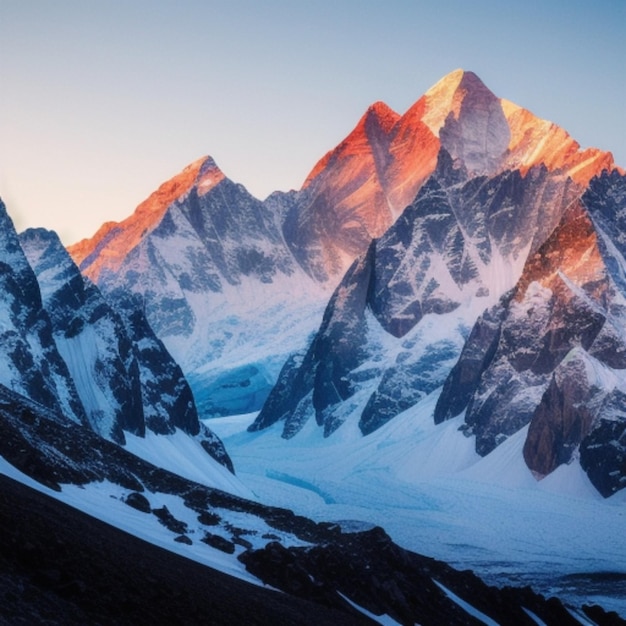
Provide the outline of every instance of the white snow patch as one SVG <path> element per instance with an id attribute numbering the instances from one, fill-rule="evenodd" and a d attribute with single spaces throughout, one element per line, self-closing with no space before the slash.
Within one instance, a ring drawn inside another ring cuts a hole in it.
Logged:
<path id="1" fill-rule="evenodd" d="M 446 596 L 454 602 L 467 613 L 476 619 L 482 622 L 488 626 L 500 626 L 497 622 L 471 605 L 471 604 L 462 599 L 436 580 L 432 579 L 435 584 L 444 592 Z"/>
<path id="2" fill-rule="evenodd" d="M 589 619 L 583 614 L 579 611 L 573 609 L 567 606 L 566 609 L 574 619 L 584 626 L 597 626 L 597 624 Z"/>
<path id="3" fill-rule="evenodd" d="M 340 596 L 348 603 L 354 608 L 366 616 L 383 626 L 400 626 L 400 623 L 395 620 L 387 614 L 383 615 L 377 615 L 371 612 L 352 601 L 352 600 L 343 594 L 338 591 L 338 595 Z"/>
<path id="4" fill-rule="evenodd" d="M 93 428 L 104 436 L 109 436 L 116 411 L 120 405 L 115 399 L 111 390 L 107 386 L 109 381 L 101 381 L 101 385 L 97 384 L 98 377 L 95 373 L 96 364 L 100 355 L 106 348 L 100 345 L 102 340 L 96 333 L 92 326 L 86 325 L 78 336 L 68 339 L 59 334 L 55 335 L 55 341 L 59 352 L 67 366 L 87 415 L 90 419 L 94 414 L 107 415 L 106 424 L 99 420 L 95 421 L 91 419 Z M 116 336 L 112 331 L 110 337 Z"/>
<path id="5" fill-rule="evenodd" d="M 522 606 L 522 610 L 538 625 L 536 626 L 548 626 L 542 619 L 538 617 L 535 613 L 528 609 Z"/>
<path id="6" fill-rule="evenodd" d="M 221 293 L 201 293 L 185 292 L 184 297 L 192 310 L 196 321 L 190 336 L 174 335 L 161 337 L 167 348 L 181 366 L 186 375 L 191 374 L 197 377 L 213 376 L 217 373 L 254 362 L 266 362 L 278 359 L 284 362 L 289 354 L 306 347 L 307 339 L 319 326 L 323 311 L 330 295 L 328 288 L 324 288 L 303 274 L 300 280 L 281 275 L 275 276 L 272 283 L 264 284 L 255 279 L 242 277 L 241 285 L 224 285 Z M 274 337 L 280 337 L 280 342 L 275 341 Z"/>
<path id="7" fill-rule="evenodd" d="M 207 453 L 196 439 L 177 429 L 175 433 L 170 435 L 158 435 L 148 430 L 144 438 L 126 432 L 126 449 L 133 454 L 157 466 L 199 483 L 212 487 L 249 499 L 254 499 L 254 494 L 234 475 Z"/>

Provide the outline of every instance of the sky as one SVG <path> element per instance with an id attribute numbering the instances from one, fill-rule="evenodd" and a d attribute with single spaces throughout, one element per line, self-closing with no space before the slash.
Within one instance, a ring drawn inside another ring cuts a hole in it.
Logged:
<path id="1" fill-rule="evenodd" d="M 163 182 L 203 155 L 212 155 L 225 174 L 262 199 L 272 191 L 299 188 L 317 161 L 351 131 L 370 104 L 380 99 L 402 114 L 435 82 L 457 68 L 474 71 L 494 93 L 564 127 L 582 146 L 611 151 L 619 165 L 626 166 L 626 0 L 472 0 L 168 0 L 0 0 L 0 194 L 18 230 L 38 226 L 56 230 L 66 245 L 92 235 L 103 222 L 121 220 Z"/>

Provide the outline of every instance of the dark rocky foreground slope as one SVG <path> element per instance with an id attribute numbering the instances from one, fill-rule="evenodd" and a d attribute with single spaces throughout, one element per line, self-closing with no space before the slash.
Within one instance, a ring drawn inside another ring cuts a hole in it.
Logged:
<path id="1" fill-rule="evenodd" d="M 372 622 L 363 616 L 327 608 L 318 604 L 249 584 L 154 546 L 112 527 L 6 477 L 0 476 L 0 624 L 64 624 L 211 624 L 215 625 L 252 624 L 367 624 Z"/>
<path id="2" fill-rule="evenodd" d="M 341 625 L 374 624 L 372 620 L 345 605 L 336 608 L 337 598 L 330 585 L 313 582 L 307 571 L 318 571 L 325 560 L 336 566 L 335 577 L 344 579 L 338 586 L 361 588 L 363 605 L 375 604 L 382 593 L 392 595 L 400 593 L 394 583 L 382 581 L 383 590 L 371 598 L 355 576 L 357 565 L 346 567 L 345 550 L 331 556 L 325 547 L 316 548 L 300 565 L 301 555 L 275 544 L 266 551 L 252 554 L 249 561 L 252 570 L 291 593 L 282 593 L 247 583 L 145 542 L 0 474 L 0 624 L 13 625 L 52 624 L 211 624 L 217 626 L 238 624 Z M 497 597 L 499 614 L 505 615 L 507 624 L 534 623 L 527 614 L 518 612 L 514 622 L 510 610 L 522 598 L 526 607 L 535 612 L 540 604 L 542 618 L 551 615 L 550 624 L 576 623 L 556 599 L 546 602 L 528 590 L 492 590 L 473 604 L 484 604 Z M 422 612 L 432 616 L 421 623 L 473 624 L 478 622 L 450 603 L 442 613 L 431 588 L 426 591 L 415 586 L 422 596 Z M 370 535 L 356 535 L 348 549 L 372 552 L 382 547 L 389 552 L 389 542 L 381 531 L 376 530 Z M 613 613 L 606 613 L 597 606 L 584 608 L 586 616 L 595 623 L 610 626 L 625 623 Z M 469 592 L 467 573 L 456 573 L 459 583 Z M 433 571 L 438 564 L 432 560 Z"/>
<path id="3" fill-rule="evenodd" d="M 471 572 L 460 572 L 441 562 L 400 548 L 379 528 L 356 532 L 342 529 L 339 524 L 313 522 L 290 511 L 253 502 L 199 484 L 147 463 L 81 425 L 69 425 L 33 402 L 0 387 L 0 455 L 24 473 L 58 491 L 65 484 L 81 485 L 86 492 L 112 485 L 111 498 L 102 499 L 102 507 L 129 505 L 128 514 L 141 515 L 146 527 L 162 524 L 164 538 L 202 550 L 218 550 L 240 560 L 253 575 L 305 603 L 268 593 L 214 573 L 197 564 L 163 552 L 3 479 L 0 483 L 0 568 L 0 614 L 6 624 L 58 623 L 281 624 L 367 623 L 351 604 L 355 603 L 376 615 L 389 615 L 401 624 L 476 624 L 476 609 L 501 624 L 535 624 L 528 611 L 549 625 L 579 624 L 557 598 L 548 600 L 528 589 L 489 587 Z M 161 493 L 177 503 L 172 511 L 157 504 Z M 600 609 L 594 609 L 601 617 L 600 624 L 619 623 Z"/>

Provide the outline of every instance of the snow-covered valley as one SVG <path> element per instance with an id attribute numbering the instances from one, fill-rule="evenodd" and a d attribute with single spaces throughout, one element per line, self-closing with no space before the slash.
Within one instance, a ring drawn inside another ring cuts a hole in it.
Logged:
<path id="1" fill-rule="evenodd" d="M 492 585 L 528 584 L 545 595 L 557 594 L 575 604 L 594 601 L 626 617 L 626 546 L 622 540 L 626 527 L 625 496 L 623 492 L 604 501 L 591 484 L 577 462 L 562 467 L 541 481 L 535 479 L 524 463 L 521 453 L 525 432 L 518 433 L 483 459 L 474 452 L 474 441 L 457 430 L 463 416 L 435 427 L 431 419 L 436 393 L 367 437 L 362 437 L 355 426 L 350 433 L 346 423 L 333 437 L 323 439 L 321 429 L 311 423 L 289 442 L 280 438 L 280 425 L 262 432 L 246 432 L 254 414 L 209 420 L 210 426 L 223 440 L 235 464 L 238 476 L 263 502 L 286 507 L 315 520 L 340 521 L 344 525 L 379 524 L 403 547 L 447 561 L 459 569 L 471 568 Z"/>

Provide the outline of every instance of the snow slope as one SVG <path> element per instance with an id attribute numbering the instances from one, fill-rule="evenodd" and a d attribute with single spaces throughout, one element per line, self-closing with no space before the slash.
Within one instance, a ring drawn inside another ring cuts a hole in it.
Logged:
<path id="1" fill-rule="evenodd" d="M 198 440 L 189 436 L 177 428 L 173 434 L 158 435 L 148 431 L 144 437 L 139 437 L 127 432 L 125 448 L 133 454 L 157 466 L 199 483 L 247 498 L 253 497 L 252 492 L 232 473 L 207 453 Z"/>
<path id="2" fill-rule="evenodd" d="M 125 504 L 122 499 L 127 491 L 118 485 L 107 482 L 89 484 L 89 489 L 74 485 L 65 485 L 61 493 L 52 490 L 19 471 L 0 456 L 0 473 L 112 525 L 157 546 L 165 547 L 171 551 L 223 572 L 258 585 L 260 581 L 246 571 L 245 567 L 235 558 L 219 550 L 197 542 L 190 546 L 172 541 L 172 533 L 157 521 L 154 516 L 149 516 Z M 149 494 L 156 497 L 156 505 L 167 505 L 169 509 L 178 513 L 184 508 L 173 496 L 166 494 Z"/>
<path id="3" fill-rule="evenodd" d="M 626 596 L 622 591 L 626 576 L 626 543 L 623 538 L 626 527 L 626 494 L 619 493 L 605 501 L 592 486 L 577 461 L 561 467 L 538 483 L 524 463 L 521 451 L 526 433 L 524 428 L 484 458 L 476 454 L 474 440 L 458 431 L 464 416 L 434 426 L 432 416 L 438 391 L 365 438 L 349 419 L 343 428 L 327 439 L 316 425 L 308 422 L 296 438 L 283 440 L 279 423 L 262 432 L 246 432 L 255 415 L 210 419 L 210 426 L 224 442 L 238 470 L 238 476 L 265 503 L 291 507 L 296 512 L 318 520 L 359 520 L 383 526 L 396 542 L 406 548 L 445 560 L 459 568 L 471 568 L 492 584 L 530 584 L 542 593 L 551 594 L 557 592 L 577 604 L 595 601 L 626 616 Z M 615 573 L 606 584 L 601 584 L 602 573 Z"/>

